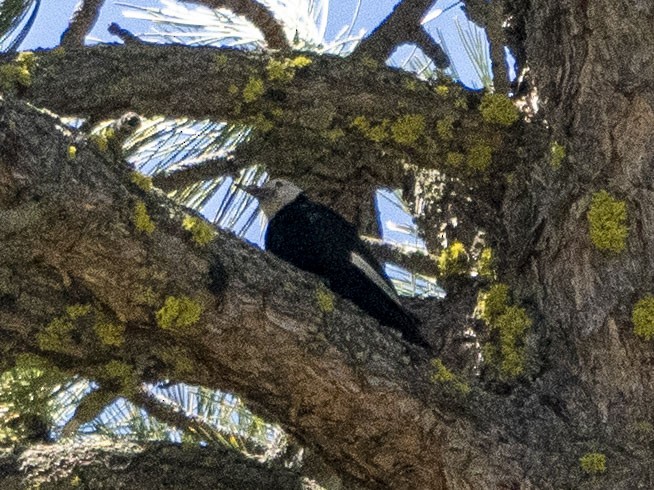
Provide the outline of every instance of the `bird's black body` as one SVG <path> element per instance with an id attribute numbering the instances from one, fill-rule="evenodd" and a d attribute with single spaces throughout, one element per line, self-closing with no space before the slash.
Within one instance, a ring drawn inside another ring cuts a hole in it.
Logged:
<path id="1" fill-rule="evenodd" d="M 270 219 L 265 236 L 266 250 L 301 269 L 318 275 L 327 280 L 329 288 L 341 296 L 350 300 L 381 323 L 400 331 L 407 340 L 418 345 L 427 345 L 417 329 L 417 320 L 402 307 L 390 281 L 377 261 L 360 238 L 355 227 L 341 216 L 327 207 L 311 201 L 303 194 L 299 194 L 295 199 L 278 210 Z"/>

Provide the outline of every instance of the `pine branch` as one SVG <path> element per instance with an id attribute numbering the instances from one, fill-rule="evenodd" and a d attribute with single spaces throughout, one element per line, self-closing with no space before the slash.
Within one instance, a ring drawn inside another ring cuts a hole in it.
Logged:
<path id="1" fill-rule="evenodd" d="M 153 185 L 167 192 L 178 190 L 200 181 L 207 180 L 226 174 L 234 174 L 239 170 L 247 166 L 245 162 L 237 162 L 231 157 L 225 157 L 221 158 L 216 158 L 205 161 L 197 165 L 187 167 L 165 174 L 159 174 L 153 177 Z"/>
<path id="2" fill-rule="evenodd" d="M 257 27 L 263 34 L 269 48 L 274 49 L 288 50 L 290 47 L 281 24 L 267 7 L 253 0 L 182 0 L 187 3 L 195 3 L 204 5 L 210 8 L 224 8 L 230 10 L 236 14 L 244 17 Z"/>
<path id="3" fill-rule="evenodd" d="M 396 6 L 391 14 L 359 44 L 352 55 L 359 58 L 365 57 L 370 58 L 381 63 L 385 62 L 395 48 L 402 43 L 413 43 L 417 45 L 430 57 L 437 67 L 442 68 L 449 66 L 449 59 L 441 47 L 435 41 L 421 26 L 421 19 L 434 2 L 430 0 L 405 0 Z"/>
<path id="4" fill-rule="evenodd" d="M 509 90 L 509 80 L 504 47 L 507 43 L 506 35 L 502 26 L 506 17 L 503 12 L 504 2 L 495 2 L 489 3 L 485 1 L 473 0 L 467 0 L 465 8 L 466 12 L 472 21 L 485 28 L 489 40 L 490 48 L 491 65 L 493 76 L 493 85 L 496 92 L 506 94 Z"/>
<path id="5" fill-rule="evenodd" d="M 89 34 L 98 19 L 104 0 L 85 0 L 75 12 L 70 22 L 68 27 L 61 36 L 60 45 L 63 47 L 68 47 L 83 46 L 85 37 Z"/>

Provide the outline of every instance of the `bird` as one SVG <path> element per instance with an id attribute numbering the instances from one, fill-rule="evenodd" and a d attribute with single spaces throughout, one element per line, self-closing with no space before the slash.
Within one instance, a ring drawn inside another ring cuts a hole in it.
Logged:
<path id="1" fill-rule="evenodd" d="M 388 276 L 367 246 L 359 236 L 356 227 L 335 211 L 324 205 L 310 200 L 300 187 L 284 179 L 271 179 L 262 186 L 236 186 L 258 199 L 260 208 L 268 220 L 268 226 L 264 238 L 265 249 L 274 255 L 302 270 L 318 275 L 334 293 L 349 300 L 382 324 L 400 331 L 403 337 L 411 343 L 425 348 L 430 346 L 420 333 L 418 319 L 403 307 Z"/>

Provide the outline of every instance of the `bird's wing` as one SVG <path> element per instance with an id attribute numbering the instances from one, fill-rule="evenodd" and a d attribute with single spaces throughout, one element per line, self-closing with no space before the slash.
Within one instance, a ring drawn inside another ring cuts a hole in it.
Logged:
<path id="1" fill-rule="evenodd" d="M 312 208 L 308 214 L 316 221 L 316 225 L 332 230 L 334 235 L 333 239 L 344 240 L 348 249 L 347 260 L 364 273 L 366 277 L 384 291 L 396 303 L 400 304 L 399 299 L 392 283 L 385 273 L 382 266 L 377 260 L 363 240 L 359 236 L 357 228 L 340 215 L 327 207 L 307 200 L 306 205 Z"/>

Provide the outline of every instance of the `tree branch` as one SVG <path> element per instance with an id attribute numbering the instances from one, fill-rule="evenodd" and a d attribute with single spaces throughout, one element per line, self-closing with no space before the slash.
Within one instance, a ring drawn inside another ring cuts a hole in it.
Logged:
<path id="1" fill-rule="evenodd" d="M 28 449 L 3 452 L 0 456 L 0 487 L 9 489 L 30 487 L 63 488 L 72 488 L 92 482 L 92 486 L 107 488 L 134 488 L 138 481 L 143 488 L 188 488 L 189 482 L 201 483 L 198 488 L 274 488 L 299 490 L 315 488 L 295 472 L 275 465 L 260 463 L 254 459 L 245 457 L 233 450 L 215 445 L 200 447 L 196 445 L 161 443 L 140 444 L 97 436 L 51 444 L 34 445 Z M 153 472 L 153 468 L 165 470 Z"/>
<path id="2" fill-rule="evenodd" d="M 403 251 L 401 247 L 383 243 L 381 240 L 367 237 L 364 237 L 377 259 L 383 262 L 392 262 L 416 273 L 434 277 L 438 276 L 439 270 L 438 269 L 437 258 L 432 255 L 417 251 L 410 253 Z"/>
<path id="3" fill-rule="evenodd" d="M 154 186 L 159 188 L 166 192 L 182 189 L 197 182 L 214 178 L 227 174 L 234 174 L 246 166 L 243 162 L 238 162 L 232 157 L 225 157 L 211 159 L 198 164 L 175 170 L 169 173 L 155 175 L 152 179 Z"/>
<path id="4" fill-rule="evenodd" d="M 79 6 L 73 15 L 68 27 L 61 36 L 60 45 L 65 48 L 83 46 L 85 38 L 93 28 L 100 14 L 100 12 L 105 0 L 85 0 Z"/>
<path id="5" fill-rule="evenodd" d="M 435 0 L 404 0 L 394 8 L 393 12 L 358 45 L 351 56 L 357 58 L 369 57 L 380 63 L 384 63 L 396 47 L 405 42 L 417 44 L 432 60 L 437 67 L 444 68 L 449 65 L 449 61 L 444 51 L 422 27 L 421 22 L 425 12 L 430 8 Z"/>
<path id="6" fill-rule="evenodd" d="M 253 0 L 182 0 L 186 3 L 194 3 L 204 5 L 211 8 L 224 8 L 232 11 L 236 14 L 244 17 L 257 27 L 263 34 L 269 49 L 290 50 L 290 46 L 286 38 L 282 24 L 276 19 L 271 11 L 265 6 Z"/>

